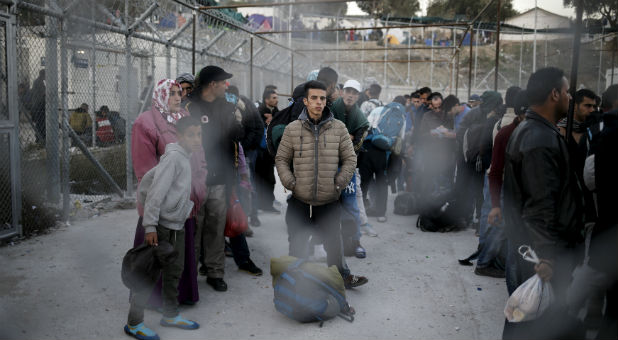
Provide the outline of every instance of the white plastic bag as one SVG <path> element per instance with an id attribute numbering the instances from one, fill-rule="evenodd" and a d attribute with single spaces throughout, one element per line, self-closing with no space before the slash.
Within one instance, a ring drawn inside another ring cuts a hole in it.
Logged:
<path id="1" fill-rule="evenodd" d="M 539 276 L 535 274 L 519 286 L 508 299 L 504 311 L 505 316 L 509 322 L 519 322 L 532 320 L 538 318 L 552 303 L 554 299 L 553 290 L 549 282 L 543 282 Z M 538 258 L 532 249 L 528 246 L 521 246 L 518 251 L 523 256 L 525 260 L 539 264 Z"/>

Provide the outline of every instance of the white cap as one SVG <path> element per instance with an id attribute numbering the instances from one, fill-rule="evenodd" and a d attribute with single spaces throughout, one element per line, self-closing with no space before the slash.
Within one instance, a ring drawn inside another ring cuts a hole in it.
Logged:
<path id="1" fill-rule="evenodd" d="M 343 87 L 343 89 L 350 88 L 352 88 L 359 92 L 361 92 L 361 84 L 356 80 L 350 80 L 346 81 Z"/>

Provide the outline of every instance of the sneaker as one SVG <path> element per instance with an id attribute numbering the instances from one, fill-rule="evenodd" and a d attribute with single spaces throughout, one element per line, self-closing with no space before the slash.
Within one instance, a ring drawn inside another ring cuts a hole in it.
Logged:
<path id="1" fill-rule="evenodd" d="M 222 292 L 227 291 L 227 285 L 223 279 L 221 278 L 207 278 L 206 283 L 212 287 L 215 291 L 219 291 Z"/>
<path id="2" fill-rule="evenodd" d="M 314 246 L 314 253 L 313 255 L 309 257 L 309 260 L 313 262 L 322 262 L 326 261 L 327 255 L 323 244 L 319 244 Z"/>
<path id="3" fill-rule="evenodd" d="M 255 276 L 262 276 L 263 272 L 259 267 L 258 268 L 250 258 L 248 261 L 244 263 L 239 266 L 239 270 L 243 271 Z"/>
<path id="4" fill-rule="evenodd" d="M 367 277 L 362 276 L 358 276 L 350 274 L 344 280 L 344 285 L 346 289 L 350 289 L 353 288 L 358 287 L 367 283 L 368 281 Z"/>
<path id="5" fill-rule="evenodd" d="M 245 237 L 252 237 L 254 236 L 254 232 L 253 231 L 249 226 L 246 231 L 244 233 Z"/>
<path id="6" fill-rule="evenodd" d="M 496 268 L 492 266 L 480 267 L 477 266 L 474 272 L 476 275 L 497 278 L 505 278 L 505 271 Z"/>
<path id="7" fill-rule="evenodd" d="M 382 217 L 378 217 L 377 220 L 378 222 L 383 223 L 387 221 L 387 220 L 386 216 L 380 216 Z"/>
<path id="8" fill-rule="evenodd" d="M 199 328 L 200 326 L 198 323 L 193 321 L 187 320 L 183 318 L 179 315 L 177 315 L 177 316 L 173 318 L 169 318 L 163 317 L 160 321 L 160 325 L 166 327 L 174 327 L 183 329 L 188 330 L 194 330 Z"/>
<path id="9" fill-rule="evenodd" d="M 356 247 L 355 252 L 355 256 L 360 259 L 365 258 L 366 258 L 366 251 L 364 247 L 363 248 L 360 244 Z"/>
<path id="10" fill-rule="evenodd" d="M 254 227 L 258 227 L 261 226 L 261 222 L 257 216 L 250 218 L 250 225 Z"/>
<path id="11" fill-rule="evenodd" d="M 124 330 L 126 334 L 140 340 L 160 340 L 160 339 L 156 332 L 148 328 L 142 323 L 135 326 L 124 325 Z"/>
<path id="12" fill-rule="evenodd" d="M 377 237 L 378 235 L 378 234 L 369 223 L 367 223 L 360 226 L 360 227 L 362 234 L 367 235 L 371 237 Z"/>

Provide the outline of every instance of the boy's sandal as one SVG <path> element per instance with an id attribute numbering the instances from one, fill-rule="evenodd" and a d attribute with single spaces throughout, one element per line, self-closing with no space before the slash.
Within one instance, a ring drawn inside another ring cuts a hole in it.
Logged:
<path id="1" fill-rule="evenodd" d="M 169 318 L 163 317 L 160 322 L 160 325 L 166 327 L 175 327 L 188 330 L 192 330 L 197 329 L 199 328 L 199 324 L 193 321 L 187 320 L 183 318 L 179 315 L 177 315 L 177 316 L 173 318 Z"/>
<path id="2" fill-rule="evenodd" d="M 135 326 L 124 325 L 124 330 L 126 334 L 140 340 L 160 340 L 159 336 L 152 330 L 148 328 L 142 323 Z"/>

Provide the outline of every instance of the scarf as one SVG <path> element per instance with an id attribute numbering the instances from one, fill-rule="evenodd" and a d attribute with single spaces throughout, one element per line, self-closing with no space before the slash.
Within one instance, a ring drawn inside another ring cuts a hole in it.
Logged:
<path id="1" fill-rule="evenodd" d="M 172 79 L 163 79 L 158 82 L 153 91 L 152 101 L 155 108 L 161 113 L 163 117 L 168 123 L 175 124 L 179 119 L 183 117 L 182 113 L 178 112 L 170 112 L 168 103 L 170 96 L 171 87 L 176 86 L 180 89 L 181 87 L 179 83 Z"/>
<path id="2" fill-rule="evenodd" d="M 573 132 L 578 133 L 585 133 L 586 131 L 586 126 L 585 124 L 574 119 L 573 120 Z M 562 118 L 557 124 L 558 127 L 561 127 L 565 129 L 567 128 L 567 118 Z"/>

